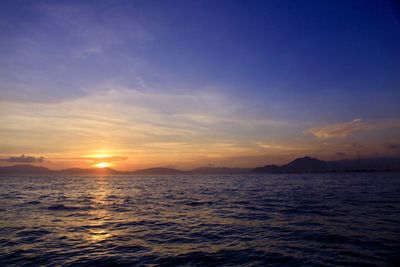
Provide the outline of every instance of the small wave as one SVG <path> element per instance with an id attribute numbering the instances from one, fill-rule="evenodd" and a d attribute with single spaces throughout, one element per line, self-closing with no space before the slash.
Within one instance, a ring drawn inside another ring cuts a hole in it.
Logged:
<path id="1" fill-rule="evenodd" d="M 52 205 L 46 208 L 49 210 L 56 211 L 63 211 L 80 210 L 88 210 L 93 208 L 90 206 L 69 206 L 62 204 L 54 204 L 56 205 Z"/>
<path id="2" fill-rule="evenodd" d="M 270 254 L 264 253 L 266 252 L 250 249 L 245 249 L 241 250 L 221 250 L 214 253 L 202 252 L 194 252 L 172 256 L 162 257 L 156 260 L 156 263 L 162 266 L 192 265 L 199 266 L 204 266 L 233 265 L 231 266 L 240 265 L 245 265 L 251 263 L 256 266 L 259 265 L 259 266 L 268 264 L 269 265 L 273 264 L 278 266 L 296 263 L 296 259 L 278 253 Z"/>
<path id="3" fill-rule="evenodd" d="M 29 202 L 25 202 L 24 205 L 37 205 L 42 203 L 39 201 L 27 201 Z"/>
<path id="4" fill-rule="evenodd" d="M 305 183 L 303 178 L 297 176 L 245 177 L 167 177 L 114 177 L 107 190 L 97 184 L 97 178 L 67 177 L 30 181 L 22 180 L 16 184 L 14 179 L 0 184 L 0 210 L 4 213 L 0 224 L 0 266 L 238 266 L 392 266 L 398 261 L 398 232 L 400 200 L 399 195 L 400 185 L 398 175 L 388 174 L 384 181 L 375 175 L 360 174 L 355 178 L 345 179 L 335 176 L 311 176 Z M 372 181 L 371 187 L 364 186 L 367 178 Z"/>
<path id="5" fill-rule="evenodd" d="M 117 212 L 127 212 L 130 210 L 125 208 L 119 207 L 116 208 L 112 209 L 112 211 Z"/>
<path id="6" fill-rule="evenodd" d="M 213 202 L 211 201 L 184 201 L 183 204 L 189 206 L 196 206 L 209 205 L 209 206 L 213 205 Z"/>
<path id="7" fill-rule="evenodd" d="M 89 217 L 91 216 L 87 213 L 81 213 L 77 212 L 79 213 L 72 213 L 66 216 L 71 217 Z"/>
<path id="8" fill-rule="evenodd" d="M 31 230 L 23 230 L 16 233 L 17 236 L 31 236 L 38 237 L 51 233 L 50 231 L 43 229 L 33 229 Z"/>

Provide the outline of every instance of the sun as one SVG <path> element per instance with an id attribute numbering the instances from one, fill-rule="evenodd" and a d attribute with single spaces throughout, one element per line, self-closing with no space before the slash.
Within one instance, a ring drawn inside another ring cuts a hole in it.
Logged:
<path id="1" fill-rule="evenodd" d="M 109 163 L 103 162 L 101 162 L 94 165 L 98 168 L 105 168 L 111 166 Z"/>

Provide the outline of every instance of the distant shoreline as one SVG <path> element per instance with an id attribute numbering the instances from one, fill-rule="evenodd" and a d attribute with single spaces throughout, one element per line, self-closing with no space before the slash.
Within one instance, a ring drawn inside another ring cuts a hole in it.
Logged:
<path id="1" fill-rule="evenodd" d="M 298 172 L 294 172 L 256 173 L 249 172 L 243 173 L 224 173 L 226 174 L 218 173 L 194 173 L 182 171 L 182 173 L 171 174 L 165 173 L 100 173 L 102 172 L 94 173 L 60 173 L 56 171 L 52 173 L 45 173 L 41 174 L 37 173 L 17 173 L 11 174 L 0 173 L 0 177 L 14 177 L 29 176 L 33 177 L 42 176 L 40 177 L 47 176 L 49 177 L 54 176 L 213 176 L 217 175 L 226 176 L 236 176 L 240 175 L 251 176 L 277 175 L 298 174 L 327 174 L 344 173 L 342 174 L 351 173 L 399 173 L 400 170 L 396 169 L 389 170 L 348 170 L 320 171 Z"/>
<path id="2" fill-rule="evenodd" d="M 81 175 L 85 176 L 102 175 L 225 175 L 264 174 L 301 174 L 324 173 L 355 173 L 378 172 L 400 172 L 400 158 L 385 158 L 357 160 L 352 160 L 334 161 L 328 162 L 306 156 L 305 157 L 296 159 L 282 166 L 274 165 L 266 165 L 262 167 L 250 168 L 211 167 L 201 167 L 186 171 L 172 168 L 158 167 L 132 171 L 120 171 L 110 168 L 72 168 L 57 170 L 53 170 L 45 167 L 28 164 L 21 164 L 17 165 L 0 167 L 0 176 L 42 175 L 50 176 L 55 175 Z"/>

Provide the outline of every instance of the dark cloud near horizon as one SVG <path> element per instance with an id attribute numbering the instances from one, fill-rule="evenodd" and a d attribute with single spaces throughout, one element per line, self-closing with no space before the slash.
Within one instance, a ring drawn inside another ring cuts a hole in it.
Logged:
<path id="1" fill-rule="evenodd" d="M 400 149 L 400 144 L 386 144 L 385 147 L 390 150 Z"/>
<path id="2" fill-rule="evenodd" d="M 343 157 L 347 156 L 346 155 L 346 153 L 340 152 L 336 152 L 336 156 Z"/>
<path id="3" fill-rule="evenodd" d="M 13 163 L 41 163 L 44 161 L 44 157 L 26 156 L 23 154 L 24 155 L 14 157 L 10 157 L 5 159 L 2 159 L 2 161 Z"/>

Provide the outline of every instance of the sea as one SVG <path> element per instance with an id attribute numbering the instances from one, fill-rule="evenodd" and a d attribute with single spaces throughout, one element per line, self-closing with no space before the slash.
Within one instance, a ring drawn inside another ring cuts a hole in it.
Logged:
<path id="1" fill-rule="evenodd" d="M 0 177 L 0 266 L 400 266 L 400 173 L 333 173 L 327 174 L 216 175 L 190 176 L 183 175 L 135 176 L 47 176 Z"/>

